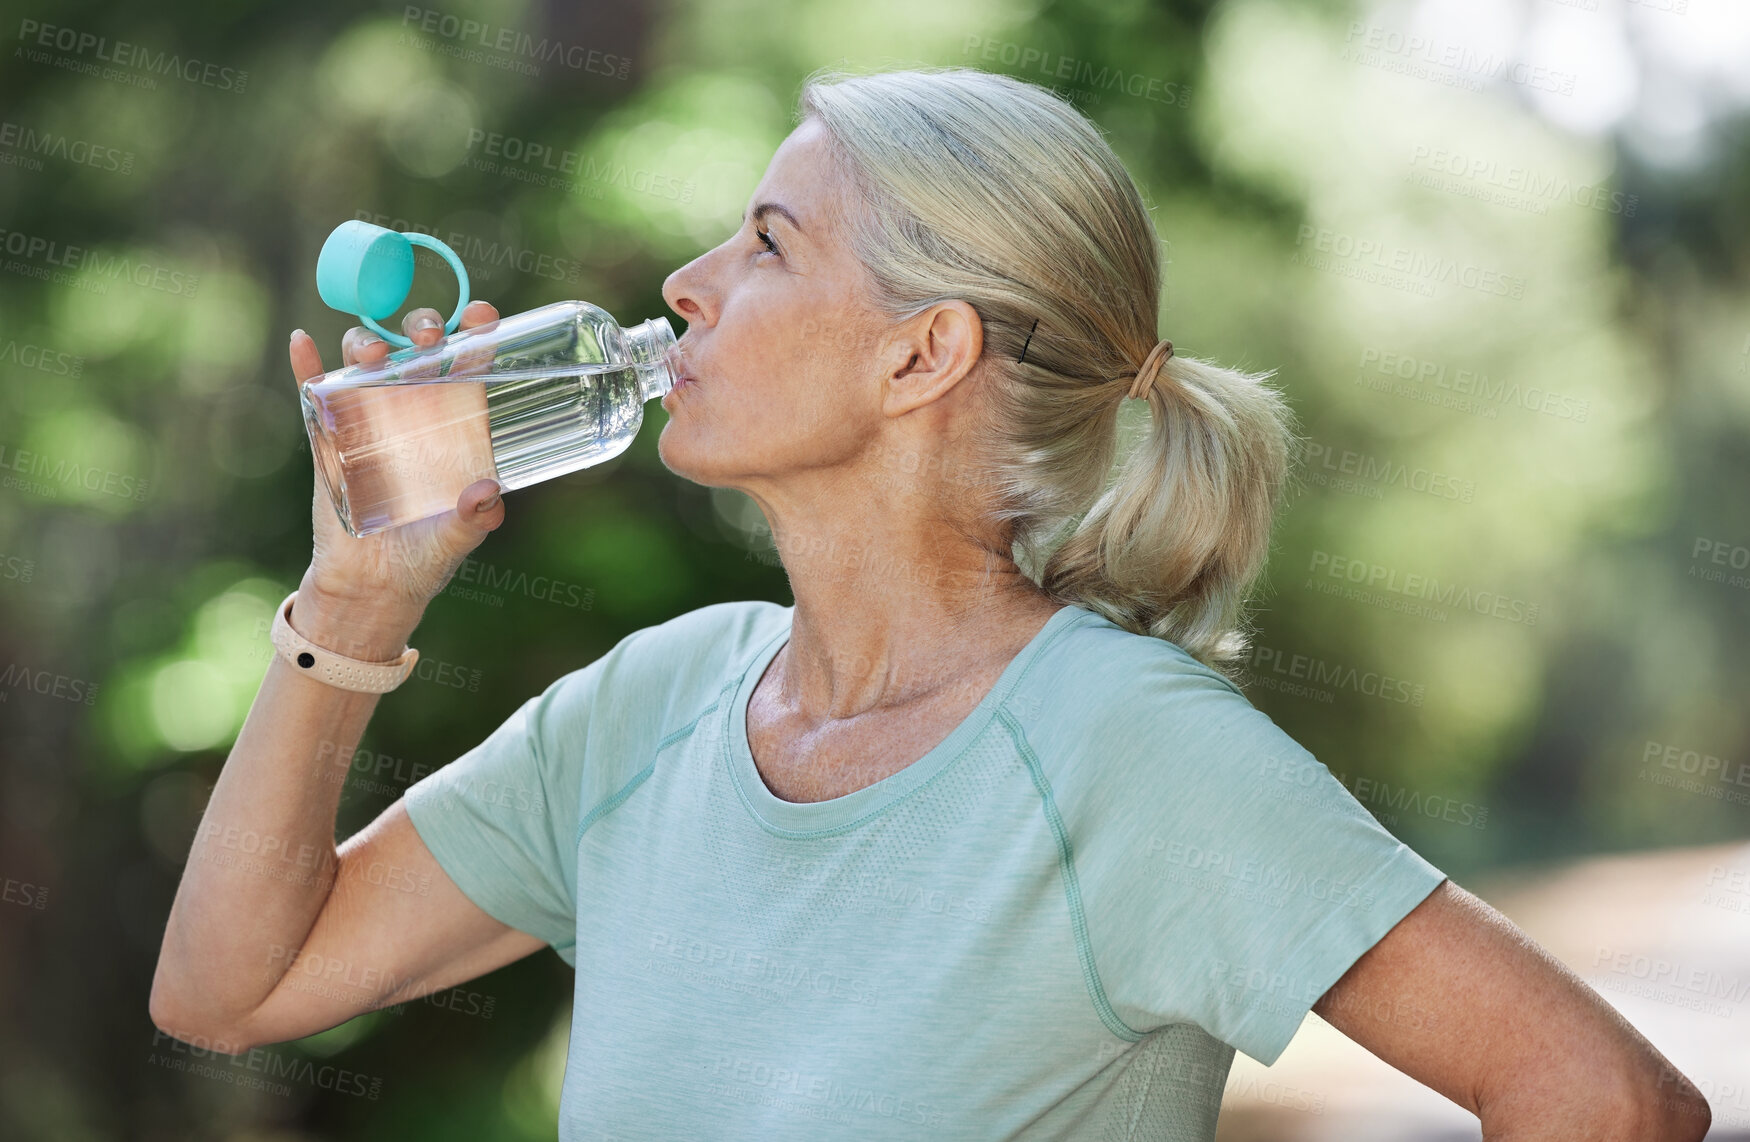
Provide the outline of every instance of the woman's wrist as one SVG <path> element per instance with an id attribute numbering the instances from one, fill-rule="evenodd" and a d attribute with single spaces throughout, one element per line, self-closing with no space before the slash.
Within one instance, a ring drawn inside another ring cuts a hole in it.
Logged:
<path id="1" fill-rule="evenodd" d="M 301 583 L 288 620 L 294 631 L 316 645 L 340 655 L 372 663 L 392 661 L 403 652 L 413 631 L 423 616 L 423 606 L 416 607 L 403 600 L 391 598 L 347 598 L 327 595 L 307 575 Z"/>

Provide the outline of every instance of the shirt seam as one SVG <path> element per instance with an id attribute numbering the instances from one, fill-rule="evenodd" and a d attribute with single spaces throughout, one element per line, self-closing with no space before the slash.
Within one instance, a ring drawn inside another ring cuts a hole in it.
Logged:
<path id="1" fill-rule="evenodd" d="M 1112 1008 L 1104 989 L 1093 954 L 1074 863 L 1073 848 L 1055 802 L 1050 783 L 1028 741 L 1024 730 L 1007 710 L 998 708 L 997 714 L 1024 759 L 1041 800 L 1043 812 L 1052 833 L 1058 852 L 1060 877 L 1064 887 L 1073 937 L 1087 989 L 1097 1016 L 1114 1035 L 1129 1042 L 1138 1042 L 1146 1036 L 1125 1023 Z"/>
<path id="2" fill-rule="evenodd" d="M 587 812 L 582 814 L 574 834 L 573 852 L 574 856 L 588 828 L 621 804 L 653 773 L 657 757 L 669 745 L 697 729 L 699 724 L 725 701 L 726 688 L 720 685 L 716 697 L 682 726 L 661 738 L 653 751 L 652 760 L 615 793 L 599 802 Z M 650 627 L 633 632 L 626 640 L 627 644 L 658 628 Z M 738 678 L 745 673 L 753 661 L 752 657 L 741 660 L 740 668 L 733 677 Z M 578 808 L 582 808 L 581 793 Z M 544 771 L 544 764 L 539 768 Z"/>
<path id="3" fill-rule="evenodd" d="M 701 722 L 717 709 L 722 700 L 721 695 L 680 728 L 664 736 L 656 745 L 651 761 L 623 785 L 619 790 L 600 801 L 583 816 L 575 833 L 573 849 L 575 853 L 588 829 L 628 799 L 652 774 L 662 751 L 675 742 L 695 731 Z"/>

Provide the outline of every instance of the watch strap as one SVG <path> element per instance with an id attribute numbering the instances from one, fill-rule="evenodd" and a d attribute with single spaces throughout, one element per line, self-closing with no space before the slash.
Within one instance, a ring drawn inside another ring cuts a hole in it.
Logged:
<path id="1" fill-rule="evenodd" d="M 297 594 L 295 590 L 282 602 L 276 614 L 271 631 L 272 642 L 284 658 L 300 672 L 336 688 L 369 693 L 384 693 L 394 690 L 410 675 L 418 658 L 418 650 L 409 647 L 395 660 L 382 663 L 365 662 L 345 656 L 312 643 L 290 626 L 289 617 Z"/>

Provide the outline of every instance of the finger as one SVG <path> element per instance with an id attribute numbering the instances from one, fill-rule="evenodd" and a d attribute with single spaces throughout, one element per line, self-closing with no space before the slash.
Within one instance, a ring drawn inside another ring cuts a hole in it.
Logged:
<path id="1" fill-rule="evenodd" d="M 467 486 L 458 498 L 457 511 L 466 516 L 485 510 L 490 511 L 500 500 L 501 487 L 494 478 L 485 477 Z"/>
<path id="2" fill-rule="evenodd" d="M 299 328 L 293 332 L 290 339 L 289 353 L 294 376 L 300 385 L 324 373 L 319 351 L 312 337 Z"/>
<path id="3" fill-rule="evenodd" d="M 483 478 L 467 486 L 458 498 L 456 511 L 448 520 L 455 546 L 464 546 L 469 550 L 478 543 L 482 532 L 494 530 L 503 522 L 505 512 L 500 485 L 493 478 Z"/>
<path id="4" fill-rule="evenodd" d="M 418 308 L 409 312 L 403 319 L 403 333 L 419 347 L 428 347 L 444 337 L 443 319 L 436 309 L 429 308 Z"/>
<path id="5" fill-rule="evenodd" d="M 360 326 L 349 329 L 343 336 L 342 347 L 344 365 L 350 365 L 372 362 L 381 359 L 389 350 L 389 345 L 367 327 Z"/>
<path id="6" fill-rule="evenodd" d="M 489 336 L 471 341 L 467 339 L 459 340 L 453 366 L 450 372 L 451 376 L 471 376 L 483 374 L 491 371 L 497 347 Z M 463 330 L 477 329 L 498 321 L 498 313 L 490 303 L 476 299 L 464 309 L 459 328 Z"/>
<path id="7" fill-rule="evenodd" d="M 490 303 L 480 299 L 474 299 L 463 311 L 459 324 L 459 329 L 468 329 L 497 320 L 500 315 Z"/>

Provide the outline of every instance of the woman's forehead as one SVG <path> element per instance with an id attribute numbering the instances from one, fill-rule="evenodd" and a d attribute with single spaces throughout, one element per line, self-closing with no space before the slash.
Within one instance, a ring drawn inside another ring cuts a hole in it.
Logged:
<path id="1" fill-rule="evenodd" d="M 798 227 L 806 232 L 817 232 L 824 227 L 828 204 L 844 189 L 841 173 L 831 158 L 825 131 L 816 120 L 807 119 L 786 138 L 774 153 L 761 180 L 750 199 L 748 210 L 753 211 L 762 203 L 779 203 L 792 214 Z"/>

